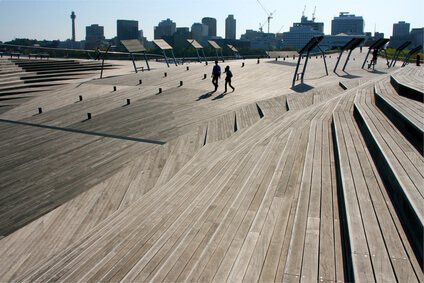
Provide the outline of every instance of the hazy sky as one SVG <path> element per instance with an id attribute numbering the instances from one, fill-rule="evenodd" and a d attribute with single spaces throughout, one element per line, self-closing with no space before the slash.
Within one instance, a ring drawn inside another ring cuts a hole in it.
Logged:
<path id="1" fill-rule="evenodd" d="M 213 17 L 217 19 L 218 36 L 224 36 L 225 30 L 225 19 L 228 14 L 234 14 L 237 21 L 237 38 L 248 29 L 258 30 L 259 24 L 266 21 L 267 15 L 256 0 L 120 0 L 0 0 L 0 41 L 7 41 L 16 38 L 46 39 L 51 40 L 56 39 L 65 40 L 71 37 L 71 22 L 70 15 L 73 10 L 76 14 L 76 40 L 85 40 L 85 27 L 92 24 L 98 24 L 104 26 L 106 39 L 116 36 L 116 19 L 139 20 L 139 29 L 143 30 L 148 39 L 153 39 L 153 27 L 157 25 L 159 21 L 168 18 L 176 22 L 177 27 L 190 27 L 195 22 L 201 22 L 202 17 Z M 306 16 L 311 17 L 316 5 L 316 21 L 324 23 L 325 34 L 330 33 L 332 18 L 343 11 L 363 16 L 365 21 L 365 31 L 374 32 L 375 28 L 378 32 L 384 32 L 386 37 L 391 36 L 393 23 L 403 20 L 410 23 L 412 28 L 424 27 L 424 21 L 421 14 L 424 9 L 424 0 L 405 0 L 401 1 L 387 0 L 308 0 L 294 1 L 272 0 L 260 0 L 264 7 L 270 12 L 276 11 L 271 22 L 271 32 L 287 31 L 294 21 L 299 21 L 306 4 Z M 266 32 L 267 25 L 263 28 Z"/>

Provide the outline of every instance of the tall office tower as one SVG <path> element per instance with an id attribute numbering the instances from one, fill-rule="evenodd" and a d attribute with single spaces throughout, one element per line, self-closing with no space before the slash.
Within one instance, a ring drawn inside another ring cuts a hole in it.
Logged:
<path id="1" fill-rule="evenodd" d="M 334 17 L 332 21 L 331 34 L 332 35 L 337 35 L 342 33 L 352 35 L 364 35 L 364 21 L 362 16 L 356 16 L 347 12 L 340 12 L 339 17 Z"/>
<path id="2" fill-rule="evenodd" d="M 208 26 L 208 35 L 206 36 L 215 37 L 217 36 L 217 22 L 215 18 L 207 17 L 206 17 L 202 19 L 202 24 Z"/>
<path id="3" fill-rule="evenodd" d="M 86 39 L 85 48 L 88 49 L 93 49 L 101 46 L 102 42 L 105 40 L 104 33 L 104 27 L 97 24 L 92 24 L 91 26 L 87 26 L 86 29 Z"/>
<path id="4" fill-rule="evenodd" d="M 139 38 L 139 34 L 138 21 L 132 20 L 117 20 L 117 36 L 118 40 L 137 39 Z"/>
<path id="5" fill-rule="evenodd" d="M 424 28 L 413 28 L 410 34 L 413 41 L 413 44 L 415 44 L 415 47 L 421 46 L 424 47 Z M 423 52 L 424 48 L 421 48 L 420 52 Z"/>
<path id="6" fill-rule="evenodd" d="M 176 31 L 176 23 L 169 19 L 169 18 L 167 19 L 162 21 L 158 24 L 159 25 L 154 27 L 154 39 L 161 39 L 164 37 L 172 36 Z"/>
<path id="7" fill-rule="evenodd" d="M 225 38 L 228 39 L 236 39 L 236 20 L 234 17 L 234 15 L 228 15 L 227 19 L 226 17 L 225 34 Z"/>
<path id="8" fill-rule="evenodd" d="M 394 23 L 393 26 L 393 32 L 392 36 L 395 38 L 404 37 L 409 36 L 410 32 L 410 24 L 405 22 L 406 21 L 399 21 L 398 23 Z"/>
<path id="9" fill-rule="evenodd" d="M 70 17 L 72 21 L 72 40 L 74 43 L 76 39 L 75 34 L 75 22 L 76 16 L 73 10 Z"/>

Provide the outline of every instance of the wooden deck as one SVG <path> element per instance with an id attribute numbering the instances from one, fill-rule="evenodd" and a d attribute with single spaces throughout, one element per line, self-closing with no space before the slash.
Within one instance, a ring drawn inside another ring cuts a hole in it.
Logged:
<path id="1" fill-rule="evenodd" d="M 226 62 L 234 72 L 234 93 L 211 92 L 210 67 L 200 63 L 168 68 L 154 61 L 150 72 L 120 74 L 131 69 L 130 63 L 101 81 L 95 78 L 69 84 L 57 90 L 39 94 L 0 113 L 0 232 L 0 282 L 44 281 L 209 282 L 314 282 L 375 281 L 422 282 L 422 218 L 424 157 L 374 103 L 374 88 L 385 83 L 393 71 L 402 74 L 401 68 L 371 72 L 360 69 L 360 52 L 349 70 L 355 77 L 323 76 L 321 61 L 311 59 L 304 87 L 290 89 L 294 66 L 269 60 L 246 60 L 243 69 L 239 60 Z M 161 144 L 142 142 L 149 140 L 165 142 Z M 85 121 L 87 112 L 92 113 L 92 119 Z M 38 107 L 43 107 L 43 114 L 37 114 Z"/>

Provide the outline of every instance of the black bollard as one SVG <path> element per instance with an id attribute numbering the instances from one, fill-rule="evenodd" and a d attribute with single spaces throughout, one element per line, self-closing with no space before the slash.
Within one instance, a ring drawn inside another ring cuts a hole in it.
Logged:
<path id="1" fill-rule="evenodd" d="M 87 113 L 87 120 L 90 120 L 91 118 L 91 113 Z"/>
<path id="2" fill-rule="evenodd" d="M 162 93 L 162 88 L 159 88 L 159 94 Z"/>
<path id="3" fill-rule="evenodd" d="M 180 87 L 183 86 L 183 81 L 180 81 Z"/>
<path id="4" fill-rule="evenodd" d="M 203 80 L 204 79 L 208 78 L 207 77 L 207 74 L 204 74 Z"/>
<path id="5" fill-rule="evenodd" d="M 276 56 L 275 61 L 278 61 L 278 58 Z"/>
<path id="6" fill-rule="evenodd" d="M 241 67 L 244 67 L 245 65 L 245 63 L 243 61 Z"/>
<path id="7" fill-rule="evenodd" d="M 164 76 L 165 77 L 167 77 L 167 73 L 165 71 Z"/>
<path id="8" fill-rule="evenodd" d="M 83 98 L 80 94 L 79 96 L 79 101 L 82 101 L 83 99 Z"/>
<path id="9" fill-rule="evenodd" d="M 144 72 L 144 67 L 141 68 L 142 72 Z"/>
<path id="10" fill-rule="evenodd" d="M 130 105 L 131 101 L 130 103 L 130 99 L 126 99 L 127 105 Z"/>
<path id="11" fill-rule="evenodd" d="M 205 63 L 206 67 L 208 65 L 208 61 L 206 61 Z"/>
<path id="12" fill-rule="evenodd" d="M 116 91 L 117 89 L 117 87 L 115 85 L 113 88 L 113 91 Z"/>
<path id="13" fill-rule="evenodd" d="M 257 64 L 261 63 L 260 62 L 260 59 L 258 57 Z"/>
<path id="14" fill-rule="evenodd" d="M 140 86 L 142 84 L 142 80 L 140 78 L 139 82 Z"/>
<path id="15" fill-rule="evenodd" d="M 187 65 L 186 70 L 189 71 L 189 66 L 188 67 Z"/>
<path id="16" fill-rule="evenodd" d="M 283 61 L 287 60 L 286 59 L 286 57 L 283 57 Z"/>
<path id="17" fill-rule="evenodd" d="M 38 113 L 41 114 L 42 114 L 42 108 L 40 106 L 38 109 Z"/>
<path id="18" fill-rule="evenodd" d="M 419 54 L 417 54 L 416 59 L 416 66 L 420 66 L 420 59 L 421 59 Z"/>

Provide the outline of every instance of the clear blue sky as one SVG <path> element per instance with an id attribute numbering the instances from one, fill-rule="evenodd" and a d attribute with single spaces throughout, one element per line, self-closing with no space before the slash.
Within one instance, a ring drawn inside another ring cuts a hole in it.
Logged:
<path id="1" fill-rule="evenodd" d="M 218 25 L 218 35 L 224 36 L 225 20 L 228 14 L 234 14 L 237 21 L 237 38 L 248 29 L 258 29 L 260 22 L 266 22 L 267 15 L 256 0 L 120 0 L 0 0 L 0 41 L 7 41 L 16 38 L 46 39 L 51 40 L 56 39 L 65 40 L 71 37 L 71 24 L 70 15 L 72 10 L 76 12 L 76 40 L 85 40 L 85 27 L 92 24 L 98 24 L 104 26 L 106 39 L 116 36 L 116 19 L 122 19 L 139 20 L 139 29 L 143 30 L 148 39 L 153 39 L 153 28 L 161 20 L 169 18 L 176 22 L 177 27 L 191 27 L 192 23 L 201 21 L 202 17 L 213 17 L 217 19 Z M 271 32 L 287 31 L 294 21 L 299 21 L 303 10 L 306 4 L 306 16 L 310 17 L 316 5 L 316 21 L 324 22 L 325 34 L 330 33 L 332 18 L 338 15 L 341 10 L 365 17 L 365 31 L 374 32 L 375 26 L 377 31 L 384 32 L 386 37 L 391 36 L 393 23 L 403 20 L 410 23 L 412 28 L 424 27 L 424 20 L 421 14 L 424 9 L 424 0 L 405 0 L 401 1 L 387 0 L 304 0 L 300 1 L 260 0 L 264 7 L 270 12 L 276 11 L 274 17 L 271 21 Z"/>

